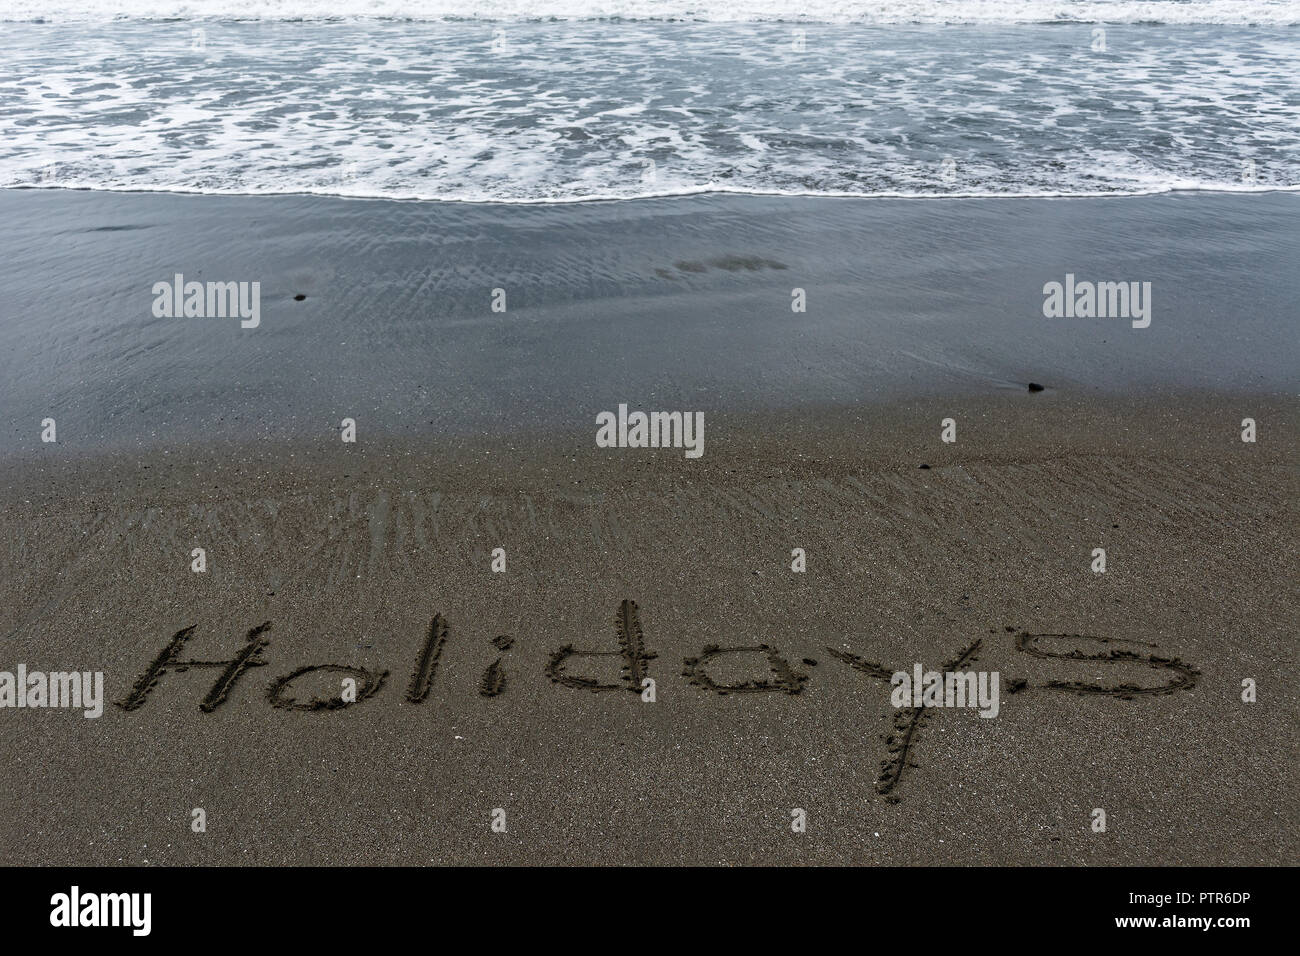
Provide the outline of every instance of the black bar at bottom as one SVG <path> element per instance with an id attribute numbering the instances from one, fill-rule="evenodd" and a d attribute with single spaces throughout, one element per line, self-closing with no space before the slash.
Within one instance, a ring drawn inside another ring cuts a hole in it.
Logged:
<path id="1" fill-rule="evenodd" d="M 921 945 L 925 939 L 1007 941 L 1006 933 L 1051 933 L 1058 940 L 1186 939 L 1196 936 L 1228 945 L 1262 929 L 1277 934 L 1290 924 L 1281 911 L 1295 872 L 1282 868 L 960 868 L 679 869 L 623 869 L 209 868 L 52 868 L 0 870 L 6 941 L 75 934 L 81 942 L 115 937 L 129 944 L 151 940 L 228 946 L 239 943 L 306 945 L 372 944 L 392 934 L 426 934 L 441 926 L 428 943 L 452 941 L 440 933 L 457 925 L 502 938 L 523 932 L 536 940 L 627 943 L 668 937 L 687 929 L 734 940 L 757 935 L 767 940 L 836 928 L 884 944 Z"/>

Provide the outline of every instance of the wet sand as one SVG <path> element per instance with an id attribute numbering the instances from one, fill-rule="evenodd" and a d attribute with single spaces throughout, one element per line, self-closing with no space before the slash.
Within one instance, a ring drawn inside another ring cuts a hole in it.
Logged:
<path id="1" fill-rule="evenodd" d="M 17 358 L 47 370 L 50 399 L 65 402 L 58 444 L 32 441 L 36 373 L 8 378 L 10 420 L 0 468 L 0 668 L 103 670 L 111 703 L 98 720 L 59 710 L 0 710 L 0 843 L 10 864 L 469 863 L 1273 864 L 1297 861 L 1295 585 L 1297 399 L 1276 386 L 1296 348 L 1273 313 L 1225 329 L 1211 304 L 1156 316 L 1186 330 L 1185 386 L 1173 385 L 1176 356 L 1102 350 L 1099 332 L 1078 330 L 1070 349 L 997 325 L 981 366 L 969 317 L 932 333 L 980 375 L 860 369 L 837 379 L 809 368 L 769 381 L 750 362 L 779 355 L 776 326 L 741 310 L 759 273 L 720 271 L 705 301 L 732 311 L 685 313 L 640 299 L 618 314 L 624 331 L 653 306 L 661 314 L 660 349 L 679 345 L 684 364 L 660 366 L 682 390 L 652 389 L 654 363 L 632 358 L 616 367 L 645 389 L 619 388 L 607 366 L 621 337 L 551 306 L 548 350 L 533 356 L 519 343 L 499 394 L 464 371 L 486 336 L 524 335 L 444 321 L 422 348 L 431 390 L 445 361 L 460 389 L 431 417 L 404 429 L 381 394 L 418 366 L 410 327 L 354 326 L 378 345 L 354 354 L 364 373 L 348 378 L 303 326 L 195 351 L 170 327 L 133 359 L 110 321 L 86 339 L 67 307 L 6 313 Z M 894 709 L 880 672 L 953 663 L 1002 675 L 1001 712 Z M 594 412 L 617 404 L 706 410 L 706 451 L 596 448 Z M 826 364 L 878 352 L 878 369 L 898 355 L 844 316 L 809 320 L 807 334 Z M 255 635 L 258 661 L 214 693 L 224 667 L 198 666 L 141 680 L 172 639 L 189 627 L 179 660 L 227 662 Z M 157 263 L 126 239 L 98 279 L 135 289 Z M 364 412 L 356 444 L 338 440 L 339 406 L 317 404 L 352 383 Z M 718 336 L 743 318 L 759 328 L 729 350 L 693 351 L 715 315 Z M 90 304 L 95 285 L 67 271 L 52 300 Z M 290 707 L 336 697 L 343 677 L 357 678 L 363 699 L 343 708 Z M 88 200 L 122 212 L 189 199 L 121 196 Z M 134 385 L 168 369 L 174 405 Z M 275 359 L 301 404 L 273 402 Z M 1244 248 L 1263 238 L 1223 225 L 1219 243 Z M 349 327 L 323 292 L 314 321 Z M 1255 353 L 1259 377 L 1228 388 Z M 776 258 L 777 249 L 749 240 L 739 252 Z M 940 441 L 941 419 L 956 419 L 957 442 Z M 1258 422 L 1258 442 L 1240 441 L 1244 417 Z M 1289 278 L 1277 277 L 1260 299 L 1283 297 Z M 1258 682 L 1258 703 L 1241 702 L 1244 678 Z M 690 395 L 716 366 L 717 391 Z M 206 549 L 207 571 L 190 570 L 194 547 Z M 808 570 L 792 572 L 792 548 L 805 549 Z M 791 832 L 793 809 L 806 810 L 807 832 Z M 1090 570 L 1097 547 L 1107 549 L 1106 573 Z M 207 832 L 191 831 L 193 809 L 206 811 Z M 1094 808 L 1106 810 L 1107 832 L 1092 832 Z M 493 549 L 506 549 L 506 571 L 492 572 Z M 632 691 L 653 678 L 654 702 Z"/>
<path id="2" fill-rule="evenodd" d="M 0 190 L 1 239 L 0 458 L 40 450 L 38 422 L 52 416 L 67 454 L 263 439 L 285 444 L 329 438 L 343 417 L 356 418 L 362 437 L 447 438 L 585 429 L 597 413 L 627 401 L 632 407 L 740 414 L 1019 392 L 1030 382 L 1115 402 L 1181 390 L 1294 394 L 1300 353 L 1293 318 L 1300 291 L 1299 194 L 1186 195 L 1074 200 L 861 200 L 721 196 L 548 207 L 345 200 L 306 196 L 250 197 Z M 1072 274 L 1082 281 L 1151 281 L 1154 313 L 1149 328 L 1135 329 L 1127 319 L 1046 319 L 1043 286 Z M 243 330 L 237 318 L 154 318 L 152 287 L 180 273 L 188 281 L 260 281 L 260 326 Z M 796 288 L 804 292 L 807 312 L 791 311 Z M 506 312 L 492 311 L 496 289 L 503 292 Z"/>

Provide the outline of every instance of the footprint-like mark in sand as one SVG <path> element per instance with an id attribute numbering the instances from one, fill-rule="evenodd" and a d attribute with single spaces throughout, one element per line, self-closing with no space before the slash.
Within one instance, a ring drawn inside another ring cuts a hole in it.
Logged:
<path id="1" fill-rule="evenodd" d="M 674 263 L 675 272 L 661 267 L 654 270 L 660 278 L 673 279 L 679 278 L 679 274 L 696 275 L 705 273 L 711 270 L 718 270 L 730 272 L 754 272 L 770 270 L 785 270 L 789 268 L 786 264 L 765 257 L 729 255 L 701 261 L 689 260 L 680 260 Z"/>

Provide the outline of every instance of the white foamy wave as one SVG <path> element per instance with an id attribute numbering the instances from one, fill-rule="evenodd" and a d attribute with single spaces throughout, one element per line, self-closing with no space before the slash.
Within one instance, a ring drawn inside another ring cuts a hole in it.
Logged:
<path id="1" fill-rule="evenodd" d="M 1028 23 L 1067 22 L 1300 25 L 1300 3 L 1295 0 L 799 0 L 585 0 L 10 0 L 0 12 L 0 21 L 98 21 L 120 19 L 313 20 L 383 18 L 419 20 L 525 21 L 530 20 L 673 20 L 703 22 L 752 22 L 795 21 L 829 23 Z"/>
<path id="2" fill-rule="evenodd" d="M 417 23 L 372 20 L 359 23 L 116 22 L 107 24 L 12 25 L 0 47 L 0 187 L 74 187 L 219 193 L 323 193 L 385 198 L 528 203 L 618 199 L 712 191 L 840 196 L 1113 195 L 1184 189 L 1295 189 L 1299 181 L 1300 31 L 1231 27 L 1185 30 L 1107 29 L 1104 48 L 1095 48 L 1093 27 L 1013 26 L 983 28 L 975 44 L 964 30 L 751 24 L 579 23 Z"/>

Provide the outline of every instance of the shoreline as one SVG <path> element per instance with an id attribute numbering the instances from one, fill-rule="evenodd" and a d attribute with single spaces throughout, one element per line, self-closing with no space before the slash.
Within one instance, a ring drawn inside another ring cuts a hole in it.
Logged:
<path id="1" fill-rule="evenodd" d="M 1255 462 L 1281 466 L 1295 463 L 1287 442 L 1300 443 L 1300 398 L 1286 393 L 1177 391 L 1122 395 L 1123 409 L 1114 409 L 1114 395 L 1067 395 L 1050 388 L 1041 393 L 919 395 L 904 401 L 726 412 L 706 417 L 705 455 L 688 459 L 681 448 L 600 448 L 594 440 L 600 427 L 594 417 L 585 427 L 500 429 L 490 434 L 433 435 L 375 431 L 352 444 L 341 443 L 336 428 L 284 440 L 219 438 L 105 449 L 68 444 L 44 445 L 27 454 L 0 459 L 0 487 L 11 496 L 59 497 L 76 490 L 50 484 L 60 472 L 91 479 L 90 489 L 119 487 L 129 475 L 142 480 L 141 464 L 220 474 L 265 469 L 316 478 L 349 476 L 373 462 L 400 462 L 413 476 L 420 469 L 444 477 L 473 474 L 496 481 L 533 476 L 540 462 L 615 482 L 629 468 L 642 475 L 688 477 L 693 473 L 744 472 L 749 464 L 785 457 L 795 466 L 905 471 L 927 463 L 933 468 L 965 462 L 994 463 L 1076 456 L 1157 456 L 1176 461 L 1194 461 L 1198 456 L 1231 454 L 1240 442 L 1241 419 L 1248 417 L 1267 424 L 1268 440 L 1249 450 Z M 939 441 L 942 420 L 952 415 L 958 425 L 960 440 L 951 445 Z"/>
<path id="2" fill-rule="evenodd" d="M 254 192 L 189 190 L 170 187 L 149 188 L 96 185 L 48 185 L 26 184 L 0 187 L 0 191 L 56 191 L 226 198 L 312 198 L 456 206 L 575 206 L 698 198 L 743 197 L 787 199 L 840 200 L 1044 200 L 1148 198 L 1158 196 L 1226 196 L 1300 193 L 1300 185 L 1262 185 L 1234 187 L 1221 183 L 1207 186 L 1173 186 L 1134 191 L 1106 191 L 1063 193 L 952 193 L 770 191 L 758 189 L 730 189 L 715 184 L 682 191 L 626 196 L 597 196 L 551 199 L 454 199 L 426 196 L 353 195 L 326 191 L 280 191 Z"/>

